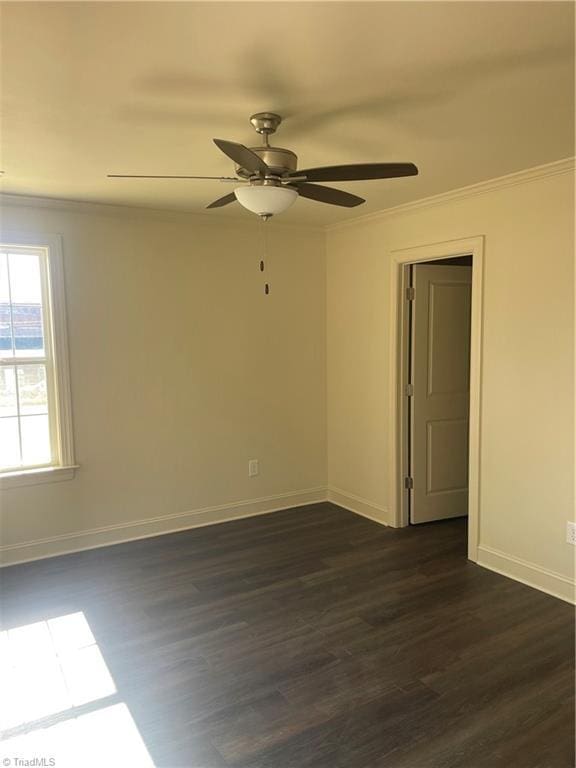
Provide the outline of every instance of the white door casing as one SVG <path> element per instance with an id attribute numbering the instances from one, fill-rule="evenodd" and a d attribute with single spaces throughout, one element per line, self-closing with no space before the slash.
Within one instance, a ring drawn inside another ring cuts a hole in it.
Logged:
<path id="1" fill-rule="evenodd" d="M 432 260 L 472 255 L 473 263 L 470 371 L 470 401 L 468 543 L 468 558 L 475 563 L 478 559 L 481 498 L 481 441 L 483 286 L 485 241 L 484 236 L 480 235 L 453 240 L 440 241 L 390 250 L 388 254 L 390 268 L 389 277 L 389 426 L 388 464 L 389 478 L 389 501 L 392 514 L 390 522 L 396 527 L 409 525 L 407 494 L 404 488 L 404 441 L 402 425 L 404 420 L 405 404 L 402 353 L 404 346 L 404 324 L 403 320 L 405 305 L 403 274 L 405 265 Z"/>

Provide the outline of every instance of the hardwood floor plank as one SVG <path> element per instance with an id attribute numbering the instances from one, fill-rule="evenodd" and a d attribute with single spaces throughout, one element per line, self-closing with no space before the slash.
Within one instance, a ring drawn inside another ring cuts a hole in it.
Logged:
<path id="1" fill-rule="evenodd" d="M 117 687 L 117 700 L 126 703 L 157 768 L 552 768 L 574 768 L 574 611 L 569 605 L 467 562 L 465 520 L 454 520 L 397 530 L 383 527 L 326 503 L 7 568 L 0 573 L 3 628 L 12 628 L 82 611 Z"/>

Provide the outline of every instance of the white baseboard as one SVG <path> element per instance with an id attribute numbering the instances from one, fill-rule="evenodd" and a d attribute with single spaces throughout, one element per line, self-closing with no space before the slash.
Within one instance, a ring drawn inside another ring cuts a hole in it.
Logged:
<path id="1" fill-rule="evenodd" d="M 295 507 L 321 502 L 327 500 L 326 488 L 320 487 L 221 505 L 202 508 L 196 510 L 123 523 L 0 547 L 0 566 L 5 566 L 127 542 L 185 530 L 274 512 Z"/>
<path id="2" fill-rule="evenodd" d="M 391 526 L 389 510 L 374 503 L 343 490 L 330 485 L 327 490 L 327 500 L 343 508 L 383 525 Z"/>
<path id="3" fill-rule="evenodd" d="M 237 502 L 231 504 L 207 507 L 191 511 L 102 527 L 0 547 L 0 567 L 127 542 L 274 512 L 324 501 L 329 501 L 345 509 L 383 525 L 392 525 L 389 510 L 344 490 L 331 486 L 327 488 L 321 487 Z M 567 577 L 486 546 L 479 546 L 477 564 L 573 604 L 575 603 L 576 584 Z"/>
<path id="4" fill-rule="evenodd" d="M 573 580 L 559 573 L 545 569 L 537 565 L 486 546 L 479 546 L 477 564 L 508 577 L 573 604 L 575 603 L 576 584 Z"/>

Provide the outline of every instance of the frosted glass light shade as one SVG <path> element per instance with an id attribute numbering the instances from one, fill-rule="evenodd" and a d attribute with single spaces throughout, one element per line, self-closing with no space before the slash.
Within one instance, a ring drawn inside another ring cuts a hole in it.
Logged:
<path id="1" fill-rule="evenodd" d="M 292 188 L 276 186 L 269 186 L 265 185 L 257 186 L 246 185 L 236 188 L 234 191 L 236 197 L 240 204 L 252 212 L 261 216 L 266 216 L 273 215 L 284 212 L 294 203 L 298 196 L 298 192 Z"/>

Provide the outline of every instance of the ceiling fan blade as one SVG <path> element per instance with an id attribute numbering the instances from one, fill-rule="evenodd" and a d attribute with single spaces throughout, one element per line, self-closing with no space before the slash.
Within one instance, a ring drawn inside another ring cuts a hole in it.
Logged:
<path id="1" fill-rule="evenodd" d="M 144 175 L 122 174 L 107 174 L 107 178 L 127 178 L 150 179 L 204 179 L 209 180 L 230 181 L 239 182 L 243 180 L 233 177 L 224 177 L 202 176 L 174 175 Z"/>
<path id="2" fill-rule="evenodd" d="M 265 175 L 270 172 L 268 165 L 254 152 L 243 145 L 233 142 L 217 139 L 212 139 L 219 149 L 242 168 L 250 172 Z"/>
<path id="3" fill-rule="evenodd" d="M 354 207 L 360 205 L 366 201 L 362 198 L 344 191 L 329 187 L 319 186 L 313 184 L 303 183 L 299 183 L 294 185 L 300 196 L 321 202 L 346 207 Z"/>
<path id="4" fill-rule="evenodd" d="M 391 178 L 418 175 L 418 169 L 413 163 L 371 163 L 369 164 L 358 164 L 335 166 L 331 166 L 293 171 L 290 176 L 305 176 L 307 180 L 312 182 L 335 181 L 348 181 Z"/>
<path id="5" fill-rule="evenodd" d="M 236 201 L 237 199 L 234 193 L 230 193 L 216 200 L 207 206 L 207 209 L 217 208 L 225 206 Z"/>

